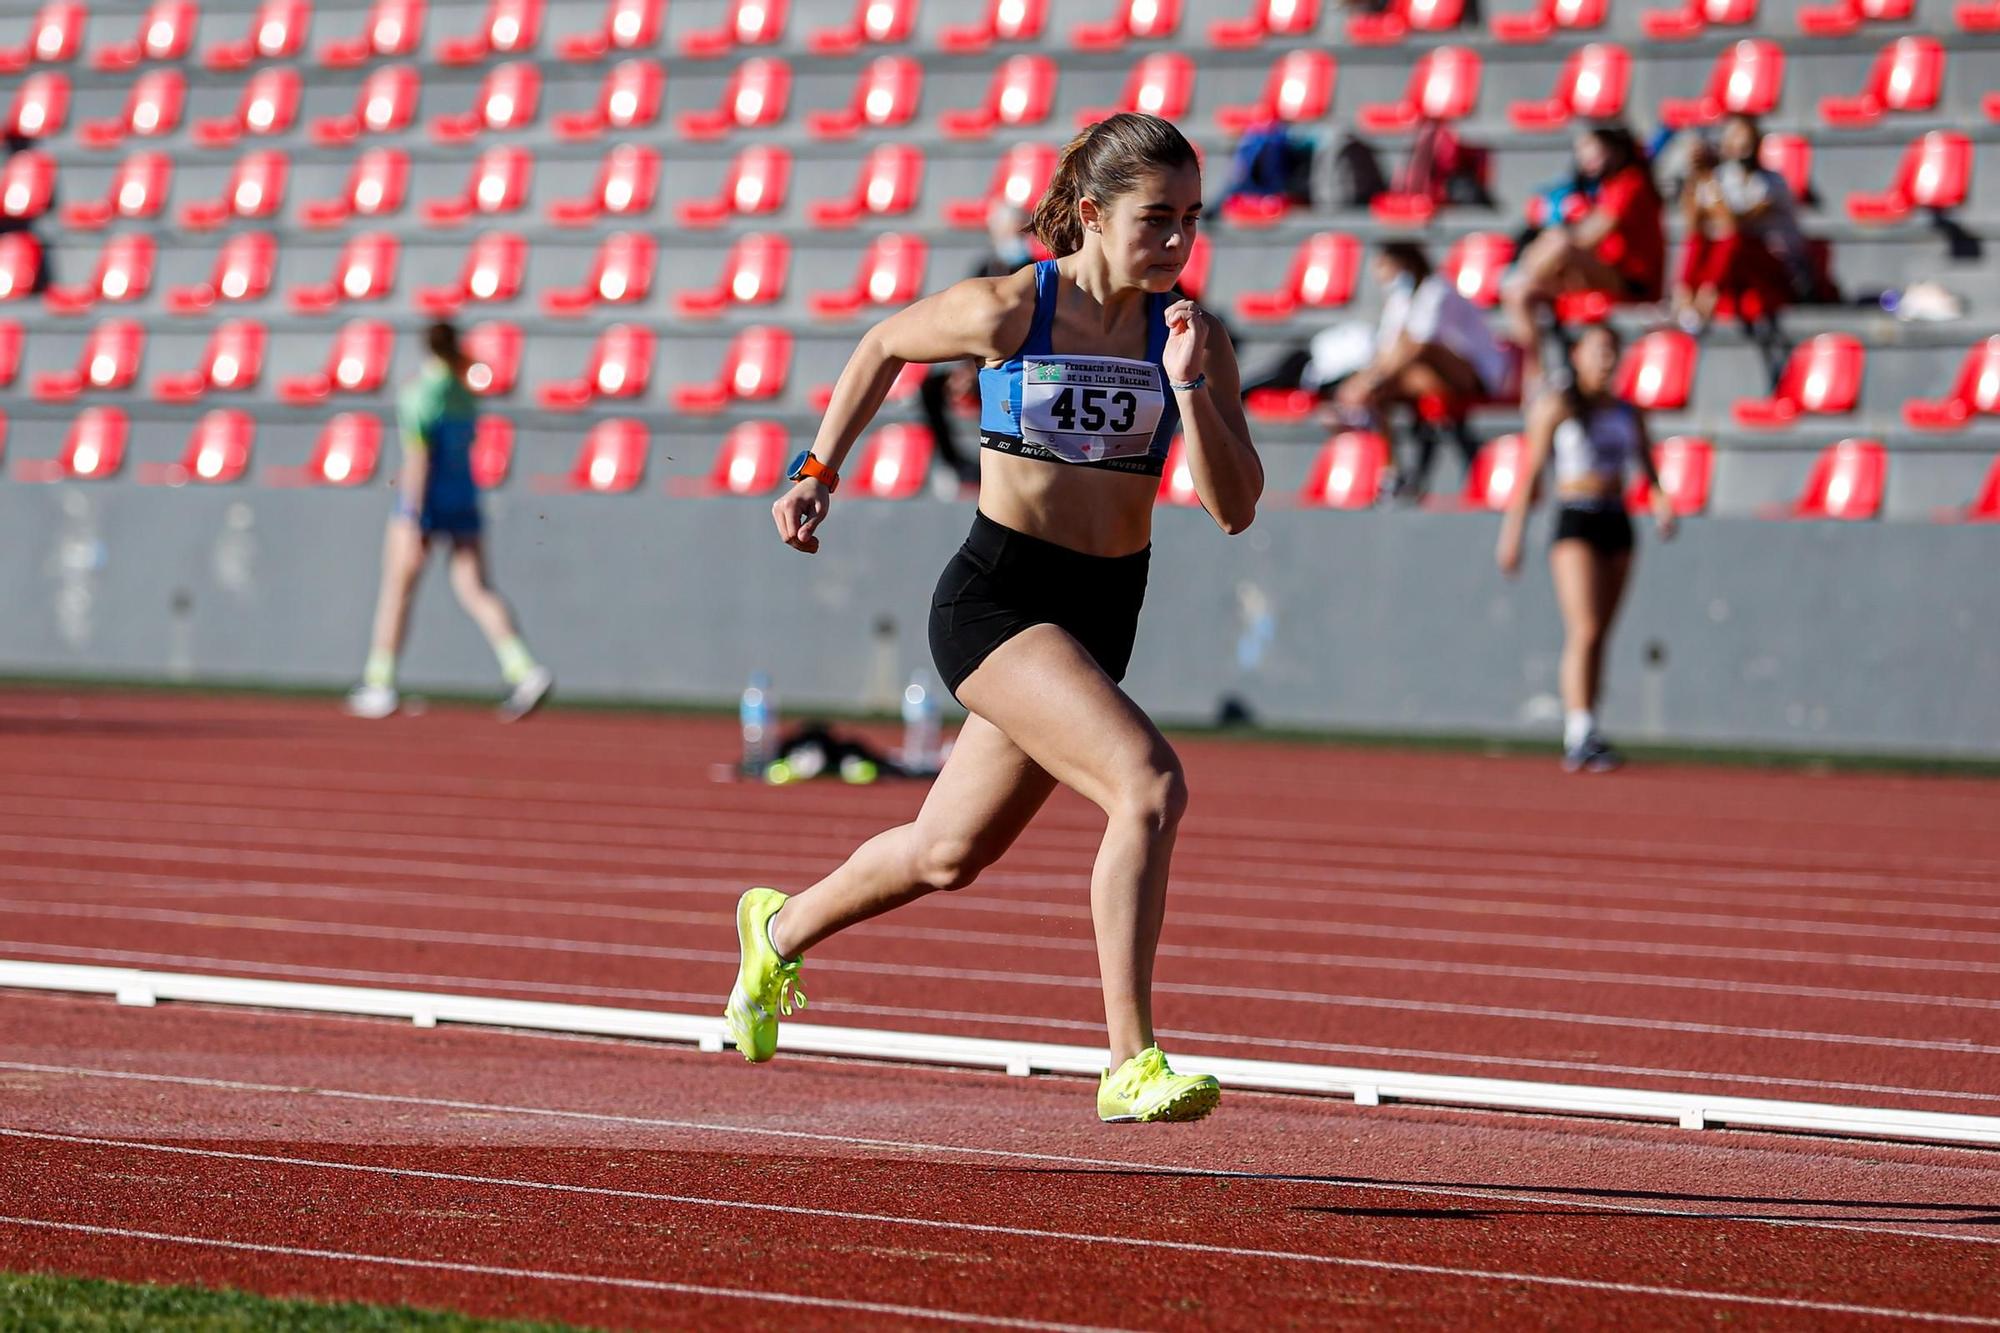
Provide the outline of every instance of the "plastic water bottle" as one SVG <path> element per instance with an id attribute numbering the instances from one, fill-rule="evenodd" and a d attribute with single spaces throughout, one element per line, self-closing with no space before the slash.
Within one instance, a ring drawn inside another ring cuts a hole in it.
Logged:
<path id="1" fill-rule="evenodd" d="M 939 768 L 940 711 L 935 693 L 927 688 L 923 672 L 913 674 L 903 693 L 902 714 L 905 728 L 902 755 L 903 766 L 908 772 L 924 774 L 935 773 Z"/>
<path id="2" fill-rule="evenodd" d="M 777 719 L 775 695 L 768 675 L 762 672 L 752 674 L 741 696 L 739 710 L 742 746 L 741 771 L 745 776 L 762 777 L 775 757 Z"/>

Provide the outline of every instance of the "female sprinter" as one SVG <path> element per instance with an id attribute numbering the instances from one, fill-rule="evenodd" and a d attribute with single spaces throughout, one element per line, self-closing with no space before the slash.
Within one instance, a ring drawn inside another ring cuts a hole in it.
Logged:
<path id="1" fill-rule="evenodd" d="M 1622 764 L 1622 757 L 1597 734 L 1595 712 L 1602 672 L 1603 651 L 1631 569 L 1635 539 L 1623 496 L 1627 466 L 1636 465 L 1648 476 L 1654 518 L 1663 541 L 1673 537 L 1677 523 L 1672 501 L 1660 484 L 1642 411 L 1613 395 L 1611 387 L 1621 351 L 1618 337 L 1608 326 L 1587 327 L 1571 351 L 1572 385 L 1537 397 L 1529 413 L 1526 462 L 1505 514 L 1496 554 L 1500 570 L 1511 578 L 1520 568 L 1525 523 L 1544 461 L 1553 453 L 1558 515 L 1550 556 L 1551 573 L 1566 632 L 1560 663 L 1560 687 L 1565 711 L 1564 768 L 1569 771 L 1609 772 Z"/>
<path id="2" fill-rule="evenodd" d="M 1169 442 L 1180 428 L 1200 500 L 1227 533 L 1251 523 L 1264 478 L 1242 411 L 1234 350 L 1218 324 L 1174 289 L 1196 235 L 1202 193 L 1195 151 L 1171 124 L 1149 115 L 1120 114 L 1091 126 L 1068 145 L 1035 219 L 1036 232 L 1056 257 L 1003 278 L 966 280 L 881 322 L 866 335 L 845 369 L 815 443 L 793 468 L 797 484 L 773 506 L 779 534 L 797 551 L 817 551 L 841 465 L 905 363 L 980 358 L 983 464 L 979 509 L 970 535 L 937 584 L 929 626 L 938 672 L 971 715 L 915 821 L 871 838 L 834 872 L 795 897 L 755 887 L 738 904 L 741 970 L 726 1011 L 727 1030 L 748 1060 L 769 1060 L 806 951 L 840 930 L 936 891 L 964 888 L 1008 848 L 1060 782 L 1100 806 L 1109 821 L 1091 877 L 1091 901 L 1112 1063 L 1099 1082 L 1098 1111 L 1104 1121 L 1197 1120 L 1221 1097 L 1215 1079 L 1174 1074 L 1154 1040 L 1150 987 L 1176 833 L 1187 799 L 1182 767 L 1166 740 L 1121 688 L 1147 577 L 1151 512 Z"/>
<path id="3" fill-rule="evenodd" d="M 392 715 L 399 706 L 396 671 L 416 587 L 433 539 L 443 535 L 451 542 L 450 575 L 454 592 L 496 653 L 509 693 L 499 709 L 503 721 L 524 718 L 544 701 L 554 681 L 550 672 L 535 661 L 516 629 L 507 605 L 488 584 L 482 541 L 482 521 L 470 462 L 478 411 L 465 379 L 471 364 L 451 323 L 438 321 L 427 330 L 427 360 L 418 378 L 407 387 L 398 404 L 403 456 L 396 509 L 388 524 L 373 635 L 362 683 L 347 695 L 347 712 L 374 720 Z"/>

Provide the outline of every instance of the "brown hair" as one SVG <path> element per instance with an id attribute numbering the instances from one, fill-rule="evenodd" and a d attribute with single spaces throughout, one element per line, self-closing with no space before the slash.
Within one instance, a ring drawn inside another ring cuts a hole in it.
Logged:
<path id="1" fill-rule="evenodd" d="M 1194 148 L 1174 125 L 1158 117 L 1142 113 L 1119 113 L 1089 126 L 1065 146 L 1047 191 L 1035 209 L 1032 230 L 1057 257 L 1074 253 L 1082 247 L 1082 224 L 1077 205 L 1086 197 L 1105 205 L 1135 188 L 1141 175 L 1151 170 L 1170 170 L 1199 163 Z"/>
<path id="2" fill-rule="evenodd" d="M 1384 258 L 1408 275 L 1414 283 L 1421 283 L 1432 275 L 1433 268 L 1423 247 L 1419 242 L 1405 239 L 1393 239 L 1380 243 L 1379 250 Z"/>
<path id="3" fill-rule="evenodd" d="M 449 320 L 438 320 L 427 326 L 425 338 L 428 350 L 452 369 L 453 374 L 462 379 L 471 365 L 471 359 L 463 349 L 457 327 Z"/>

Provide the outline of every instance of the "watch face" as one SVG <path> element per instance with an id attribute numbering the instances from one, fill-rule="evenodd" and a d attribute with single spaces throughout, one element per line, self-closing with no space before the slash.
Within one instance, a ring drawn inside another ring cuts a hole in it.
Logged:
<path id="1" fill-rule="evenodd" d="M 804 478 L 804 468 L 810 453 L 809 449 L 800 452 L 792 461 L 788 469 L 788 479 L 796 481 Z"/>

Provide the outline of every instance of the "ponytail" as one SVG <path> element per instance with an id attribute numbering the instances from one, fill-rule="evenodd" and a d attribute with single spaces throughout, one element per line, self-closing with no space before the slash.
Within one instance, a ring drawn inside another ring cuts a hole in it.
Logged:
<path id="1" fill-rule="evenodd" d="M 464 379 L 472 363 L 470 356 L 463 349 L 457 327 L 448 320 L 437 320 L 426 329 L 426 345 L 430 353 L 446 364 L 456 378 Z"/>
<path id="2" fill-rule="evenodd" d="M 1087 197 L 1103 206 L 1133 189 L 1144 172 L 1198 165 L 1196 151 L 1176 127 L 1159 117 L 1141 113 L 1120 113 L 1090 126 L 1065 145 L 1046 192 L 1034 210 L 1032 230 L 1053 255 L 1064 256 L 1081 250 L 1084 235 L 1079 203 Z"/>

